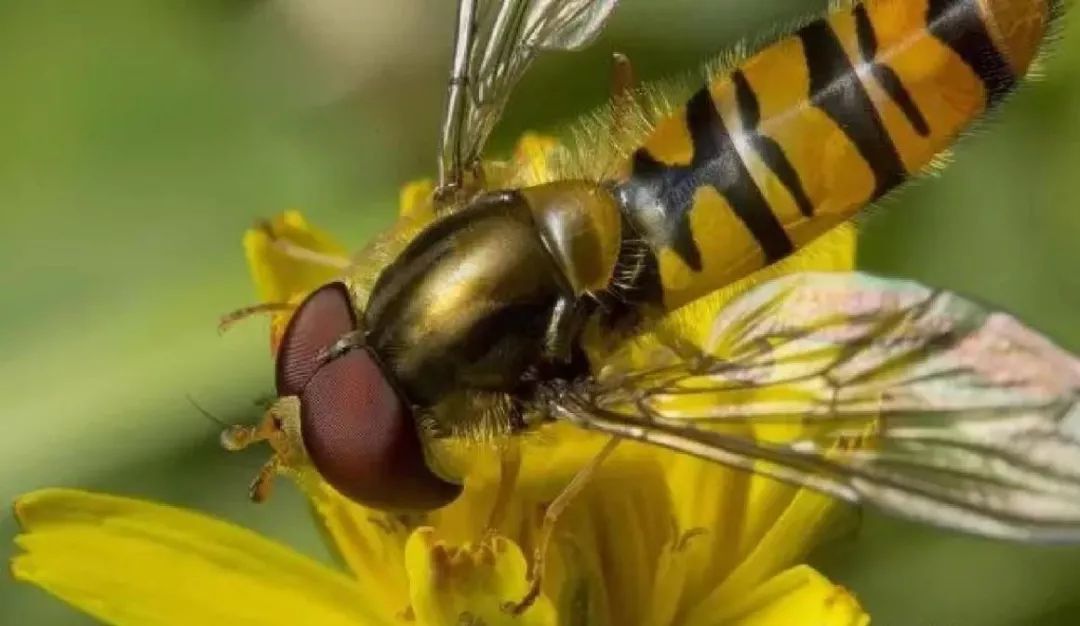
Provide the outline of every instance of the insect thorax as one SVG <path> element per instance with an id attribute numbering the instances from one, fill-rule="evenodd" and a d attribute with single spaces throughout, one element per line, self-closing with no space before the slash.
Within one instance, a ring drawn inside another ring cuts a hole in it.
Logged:
<path id="1" fill-rule="evenodd" d="M 582 181 L 562 181 L 519 190 L 493 192 L 481 195 L 464 208 L 438 220 L 416 236 L 378 278 L 364 312 L 367 345 L 377 353 L 403 395 L 420 416 L 435 415 L 437 421 L 471 422 L 503 420 L 507 405 L 500 393 L 524 405 L 538 382 L 577 375 L 588 370 L 576 341 L 595 304 L 592 295 L 607 289 L 614 276 L 622 241 L 622 215 L 610 191 L 599 185 Z M 472 415 L 458 416 L 456 411 L 433 410 L 442 402 L 451 403 Z M 461 431 L 460 423 L 428 424 L 436 431 Z M 454 415 L 439 420 L 438 414 Z"/>

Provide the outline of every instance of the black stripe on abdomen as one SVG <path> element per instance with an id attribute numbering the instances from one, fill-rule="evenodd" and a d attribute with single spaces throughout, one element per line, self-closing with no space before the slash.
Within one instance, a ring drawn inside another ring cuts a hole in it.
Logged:
<path id="1" fill-rule="evenodd" d="M 616 194 L 649 240 L 671 248 L 692 270 L 699 271 L 704 267 L 690 224 L 690 217 L 697 189 L 709 185 L 720 194 L 749 231 L 763 252 L 767 263 L 775 262 L 793 252 L 794 246 L 740 157 L 706 86 L 693 95 L 687 103 L 685 122 L 690 134 L 693 154 L 689 165 L 670 165 L 659 162 L 643 147 L 634 153 L 631 177 L 616 189 Z M 708 237 L 710 233 L 698 233 L 698 237 Z"/>
<path id="2" fill-rule="evenodd" d="M 928 123 L 901 80 L 894 70 L 886 64 L 877 60 L 878 43 L 872 22 L 864 5 L 860 4 L 853 8 L 860 54 L 864 62 L 869 65 L 871 73 L 876 81 L 900 109 L 919 136 L 927 137 L 930 132 Z"/>
<path id="3" fill-rule="evenodd" d="M 876 199 L 903 181 L 906 173 L 896 148 L 888 134 L 875 107 L 846 55 L 842 46 L 830 24 L 822 19 L 809 24 L 797 32 L 802 44 L 810 80 L 809 97 L 812 103 L 832 119 L 853 143 L 874 174 L 875 186 L 872 199 Z"/>
<path id="4" fill-rule="evenodd" d="M 977 0 L 929 0 L 926 17 L 927 30 L 957 53 L 980 79 L 985 87 L 988 106 L 996 104 L 1016 86 L 1017 79 L 1008 62 L 993 42 L 981 15 Z"/>
<path id="5" fill-rule="evenodd" d="M 777 177 L 794 199 L 802 215 L 807 216 L 813 215 L 814 207 L 803 186 L 797 171 L 785 154 L 781 145 L 772 138 L 760 132 L 758 128 L 760 121 L 760 107 L 756 94 L 741 70 L 736 70 L 732 76 L 736 101 L 743 131 L 754 150 L 766 165 Z"/>
<path id="6" fill-rule="evenodd" d="M 710 185 L 725 197 L 735 213 L 748 229 L 763 250 L 767 262 L 773 262 L 791 253 L 794 248 L 782 226 L 754 181 L 737 151 L 706 86 L 701 89 L 688 101 L 686 117 L 694 149 L 693 167 L 705 183 Z"/>

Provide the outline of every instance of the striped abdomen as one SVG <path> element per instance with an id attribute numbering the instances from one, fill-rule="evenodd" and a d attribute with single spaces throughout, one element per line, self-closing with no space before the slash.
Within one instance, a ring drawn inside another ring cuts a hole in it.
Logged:
<path id="1" fill-rule="evenodd" d="M 1029 67 L 1051 21 L 1053 0 L 871 0 L 836 11 L 758 52 L 728 74 L 714 78 L 673 115 L 660 121 L 633 157 L 629 178 L 616 187 L 624 209 L 657 257 L 664 306 L 675 307 L 786 256 L 923 169 L 969 125 L 1013 89 Z"/>

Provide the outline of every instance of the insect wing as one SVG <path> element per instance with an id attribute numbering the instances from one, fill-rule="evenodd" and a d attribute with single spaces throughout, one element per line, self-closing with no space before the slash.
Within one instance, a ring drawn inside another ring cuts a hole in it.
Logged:
<path id="1" fill-rule="evenodd" d="M 1080 541 L 1080 361 L 1008 315 L 990 311 L 953 293 L 932 290 L 918 284 L 857 273 L 835 274 L 805 273 L 769 281 L 740 297 L 716 315 L 710 336 L 696 348 L 669 342 L 624 360 L 651 364 L 612 372 L 557 396 L 555 415 L 588 428 L 645 441 L 818 490 L 849 501 L 870 504 L 892 514 L 983 535 L 1033 541 Z"/>
<path id="2" fill-rule="evenodd" d="M 619 0 L 460 0 L 454 57 L 443 129 L 440 174 L 442 183 L 460 183 L 463 169 L 477 160 L 514 87 L 540 51 L 577 50 L 591 42 L 600 31 Z"/>
<path id="3" fill-rule="evenodd" d="M 567 51 L 578 50 L 589 44 L 598 34 L 617 4 L 619 0 L 537 0 L 530 5 L 525 22 L 523 44 L 527 47 L 543 50 L 562 50 Z"/>

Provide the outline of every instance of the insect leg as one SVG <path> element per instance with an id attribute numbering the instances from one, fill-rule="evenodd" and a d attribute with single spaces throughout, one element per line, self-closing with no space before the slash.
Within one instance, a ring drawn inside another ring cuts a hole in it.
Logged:
<path id="1" fill-rule="evenodd" d="M 561 363 L 570 363 L 573 343 L 586 319 L 587 312 L 582 300 L 571 296 L 564 295 L 556 301 L 545 335 L 545 351 L 548 358 L 554 362 Z"/>
<path id="2" fill-rule="evenodd" d="M 268 410 L 263 418 L 256 425 L 231 425 L 221 433 L 220 440 L 222 447 L 228 451 L 240 451 L 260 442 L 270 440 L 277 428 L 273 423 Z"/>
<path id="3" fill-rule="evenodd" d="M 273 485 L 273 480 L 279 472 L 281 468 L 281 462 L 278 456 L 274 455 L 262 465 L 249 487 L 249 498 L 256 503 L 261 503 L 266 501 L 272 493 Z"/>
<path id="4" fill-rule="evenodd" d="M 600 451 L 585 466 L 580 469 L 568 485 L 546 508 L 537 540 L 529 575 L 529 589 L 523 598 L 517 603 L 512 603 L 505 607 L 511 613 L 519 615 L 535 602 L 541 590 L 542 579 L 547 551 L 558 519 L 575 498 L 581 492 L 598 469 L 614 450 L 621 439 L 617 437 L 611 437 Z"/>
<path id="5" fill-rule="evenodd" d="M 299 408 L 295 397 L 286 397 L 278 400 L 265 412 L 261 420 L 255 425 L 232 425 L 221 433 L 221 444 L 227 451 L 238 451 L 264 441 L 270 445 L 272 452 L 270 459 L 260 468 L 249 488 L 249 497 L 255 502 L 263 502 L 268 498 L 272 490 L 273 479 L 277 474 L 294 466 L 298 455 L 296 441 L 299 433 L 298 416 Z"/>
<path id="6" fill-rule="evenodd" d="M 617 138 L 627 131 L 634 103 L 634 90 L 637 85 L 636 77 L 630 59 L 624 54 L 615 52 L 612 57 L 611 87 L 612 101 L 612 136 Z"/>
<path id="7" fill-rule="evenodd" d="M 504 519 L 510 500 L 513 495 L 521 467 L 521 456 L 520 447 L 516 439 L 510 439 L 505 445 L 500 448 L 500 468 L 499 481 L 495 498 L 486 527 L 485 534 L 493 534 Z"/>
<path id="8" fill-rule="evenodd" d="M 637 84 L 635 73 L 633 69 L 632 63 L 628 57 L 620 52 L 614 52 L 612 58 L 612 63 L 611 88 L 612 96 L 618 101 L 619 99 L 629 97 Z"/>
<path id="9" fill-rule="evenodd" d="M 296 307 L 292 304 L 284 302 L 267 302 L 236 309 L 224 315 L 219 319 L 218 332 L 223 333 L 231 328 L 232 326 L 241 321 L 257 315 L 291 311 Z"/>

